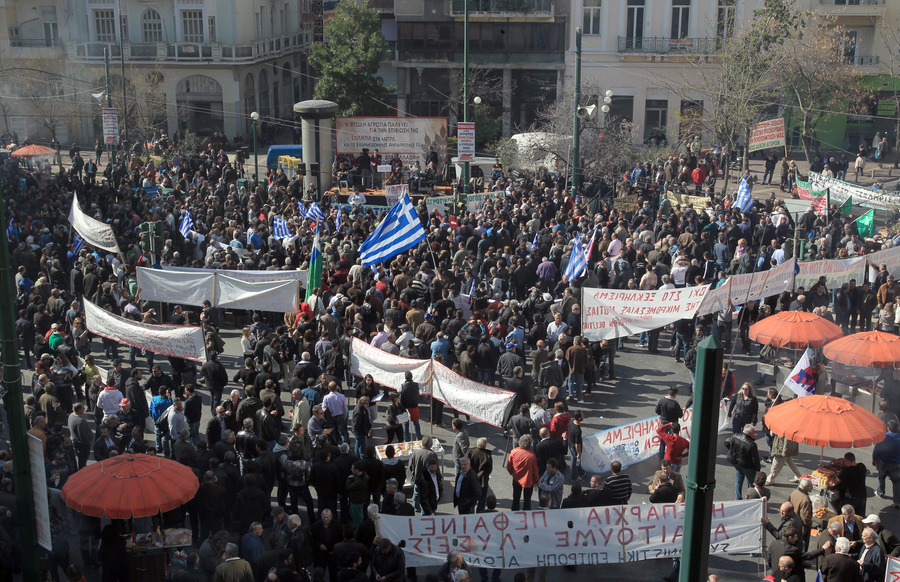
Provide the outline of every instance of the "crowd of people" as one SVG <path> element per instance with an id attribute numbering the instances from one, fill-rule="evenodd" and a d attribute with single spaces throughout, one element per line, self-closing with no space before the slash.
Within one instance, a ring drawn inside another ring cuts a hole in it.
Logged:
<path id="1" fill-rule="evenodd" d="M 519 172 L 515 180 L 498 165 L 484 183 L 491 196 L 478 210 L 457 217 L 457 227 L 419 198 L 417 208 L 427 240 L 375 267 L 363 267 L 358 250 L 380 218 L 359 203 L 340 213 L 322 203 L 328 215 L 315 226 L 301 211 L 314 195 L 276 170 L 260 182 L 238 183 L 239 170 L 224 153 L 209 149 L 159 160 L 119 154 L 99 175 L 93 159 L 49 176 L 8 163 L 3 169 L 9 248 L 16 272 L 16 329 L 30 379 L 24 408 L 30 434 L 42 441 L 51 492 L 88 464 L 131 452 L 164 455 L 193 469 L 201 485 L 195 500 L 156 519 L 164 527 L 190 527 L 196 544 L 174 580 L 307 580 L 394 582 L 417 577 L 397 545 L 377 535 L 372 520 L 380 514 L 433 515 L 445 500 L 463 514 L 498 510 L 490 481 L 508 477 L 514 490 L 510 508 L 588 507 L 628 503 L 633 482 L 616 462 L 609 475 L 586 475 L 582 467 L 582 423 L 598 389 L 617 385 L 616 355 L 626 349 L 684 363 L 683 393 L 692 393 L 698 341 L 713 334 L 732 352 L 735 332 L 746 355 L 758 350 L 746 336 L 751 323 L 782 310 L 814 310 L 850 331 L 873 328 L 896 331 L 900 287 L 884 267 L 873 281 L 854 281 L 830 291 L 826 281 L 743 306 L 734 329 L 732 308 L 627 338 L 594 341 L 581 332 L 581 288 L 662 289 L 721 284 L 728 275 L 768 270 L 789 259 L 791 237 L 804 236 L 814 257 L 843 257 L 877 250 L 890 241 L 860 240 L 855 224 L 837 211 L 824 218 L 810 211 L 795 224 L 774 194 L 743 213 L 711 190 L 704 208 L 675 204 L 657 194 L 669 174 L 702 164 L 690 147 L 679 156 L 647 162 L 622 179 L 592 176 L 574 197 L 556 175 Z M 141 301 L 134 268 L 151 264 L 245 270 L 306 270 L 317 227 L 323 242 L 323 281 L 291 315 Z M 396 356 L 439 361 L 469 379 L 515 392 L 515 412 L 505 428 L 512 439 L 504 476 L 498 476 L 487 438 L 471 443 L 464 411 L 445 411 L 441 401 L 425 399 L 411 375 L 399 391 L 389 390 L 372 377 L 354 378 L 348 368 L 353 337 Z M 722 375 L 733 428 L 727 459 L 737 468 L 736 498 L 770 496 L 767 486 L 785 463 L 800 478 L 791 458 L 797 451 L 766 431 L 774 471 L 765 476 L 754 437 L 765 410 L 782 400 L 773 390 L 761 404 L 748 381 L 738 390 L 732 369 Z M 103 581 L 128 579 L 117 537 L 130 526 L 70 514 L 56 499 L 48 576 L 59 581 L 61 569 L 73 580 L 101 565 Z M 135 322 L 202 326 L 209 361 L 200 364 L 116 344 L 86 330 L 83 300 Z M 661 467 L 648 487 L 651 503 L 683 501 L 688 443 L 679 433 L 683 410 L 674 387 L 658 404 Z M 863 581 L 874 582 L 870 538 L 891 554 L 900 548 L 871 515 L 842 530 L 825 552 L 861 554 Z M 0 439 L 0 581 L 17 569 L 16 521 L 8 446 Z M 888 416 L 900 413 L 900 386 L 890 377 L 882 393 L 888 440 L 878 453 L 879 495 L 884 495 L 884 479 L 900 480 L 900 435 Z M 84 212 L 113 228 L 121 254 L 78 245 L 67 219 L 74 191 Z M 793 553 L 799 537 L 809 540 L 809 523 L 774 528 L 785 547 L 768 553 L 774 579 L 802 579 L 803 560 Z M 433 439 L 420 429 L 425 419 L 441 428 L 452 413 L 454 471 L 448 492 Z M 865 479 L 839 479 L 849 515 L 865 514 Z M 455 551 L 436 575 L 441 582 L 466 580 L 464 557 Z M 577 234 L 586 243 L 587 269 L 571 279 L 566 275 Z M 165 234 L 155 257 L 141 238 L 140 224 L 159 221 Z M 66 532 L 77 528 L 82 566 L 74 566 Z M 226 353 L 226 330 L 241 329 L 240 353 Z M 636 209 L 617 209 L 614 193 L 639 197 Z M 290 236 L 275 238 L 274 217 L 288 219 Z M 413 440 L 423 445 L 402 460 L 396 444 Z M 178 230 L 187 211 L 194 224 L 186 236 Z M 548 575 L 538 569 L 527 573 L 528 581 Z M 172 189 L 149 197 L 146 189 Z"/>

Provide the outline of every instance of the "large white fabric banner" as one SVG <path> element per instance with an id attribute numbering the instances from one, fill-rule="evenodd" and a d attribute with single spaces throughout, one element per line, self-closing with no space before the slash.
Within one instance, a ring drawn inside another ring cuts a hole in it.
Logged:
<path id="1" fill-rule="evenodd" d="M 582 331 L 591 340 L 612 339 L 658 328 L 672 323 L 680 319 L 693 317 L 709 289 L 708 285 L 678 289 L 639 291 L 583 288 Z"/>
<path id="2" fill-rule="evenodd" d="M 236 309 L 247 309 L 277 312 L 299 312 L 299 286 L 297 280 L 291 280 L 280 282 L 250 282 L 219 274 L 215 276 L 216 284 L 216 306 L 221 308 Z"/>
<path id="3" fill-rule="evenodd" d="M 685 504 L 648 504 L 537 511 L 517 511 L 486 514 L 409 517 L 380 515 L 377 526 L 380 534 L 404 548 L 407 567 L 437 566 L 446 562 L 448 553 L 453 550 L 461 551 L 465 562 L 471 566 L 497 569 L 502 568 L 550 567 L 630 562 L 681 556 L 683 543 Z M 764 516 L 764 500 L 713 502 L 709 554 L 737 554 L 761 551 L 763 530 L 759 519 Z"/>
<path id="4" fill-rule="evenodd" d="M 885 582 L 900 582 L 900 558 L 896 558 L 888 555 L 887 560 Z"/>
<path id="5" fill-rule="evenodd" d="M 81 209 L 77 198 L 77 194 L 73 194 L 72 205 L 70 209 L 68 220 L 77 233 L 88 243 L 97 248 L 109 251 L 116 254 L 120 253 L 115 235 L 110 226 L 86 215 Z"/>
<path id="6" fill-rule="evenodd" d="M 84 299 L 85 321 L 88 331 L 133 347 L 151 351 L 157 355 L 170 356 L 202 362 L 206 362 L 206 354 L 202 328 L 196 327 L 145 324 L 128 320 L 109 313 L 91 302 Z"/>
<path id="7" fill-rule="evenodd" d="M 589 473 L 609 473 L 611 461 L 619 461 L 624 468 L 658 455 L 659 439 L 656 431 L 661 424 L 658 415 L 617 427 L 597 432 L 583 437 L 582 468 Z M 680 435 L 689 441 L 691 440 L 690 430 L 692 419 L 693 407 L 684 410 L 681 425 Z M 731 428 L 727 415 L 726 400 L 721 400 L 719 407 L 718 432 L 721 433 Z"/>
<path id="8" fill-rule="evenodd" d="M 307 270 L 275 271 L 231 270 L 182 267 L 163 266 L 162 271 L 168 271 L 190 273 L 200 273 L 222 275 L 238 280 L 255 283 L 262 282 L 299 281 L 304 288 L 308 279 L 308 274 Z"/>
<path id="9" fill-rule="evenodd" d="M 730 298 L 732 306 L 739 306 L 751 301 L 763 299 L 792 289 L 796 262 L 794 258 L 774 268 L 767 271 L 732 276 L 718 287 L 707 293 L 702 304 L 697 311 L 697 315 L 701 316 L 720 311 L 728 306 Z"/>
<path id="10" fill-rule="evenodd" d="M 807 292 L 823 275 L 826 279 L 826 285 L 829 290 L 840 288 L 843 283 L 847 283 L 854 278 L 858 284 L 862 284 L 865 272 L 866 260 L 865 256 L 848 259 L 833 259 L 803 263 L 799 263 L 799 273 L 795 278 L 796 288 L 803 287 Z"/>
<path id="11" fill-rule="evenodd" d="M 898 246 L 867 255 L 867 261 L 869 265 L 869 281 L 874 282 L 881 265 L 885 265 L 889 273 L 893 275 L 897 279 L 900 274 L 900 246 Z M 862 281 L 858 280 L 856 284 L 861 285 Z M 877 292 L 877 289 L 872 290 Z"/>
<path id="12" fill-rule="evenodd" d="M 810 172 L 809 181 L 813 190 L 820 191 L 827 189 L 830 191 L 831 202 L 844 202 L 852 196 L 854 204 L 871 208 L 888 209 L 895 205 L 899 193 L 882 190 L 875 190 L 846 182 L 814 172 Z"/>
<path id="13" fill-rule="evenodd" d="M 509 408 L 515 396 L 513 392 L 475 382 L 457 374 L 439 363 L 432 363 L 433 375 L 433 396 L 453 408 L 474 418 L 498 427 L 503 427 Z"/>
<path id="14" fill-rule="evenodd" d="M 355 337 L 351 344 L 350 362 L 352 375 L 360 377 L 371 374 L 377 383 L 398 391 L 405 381 L 405 372 L 410 371 L 414 381 L 420 383 L 420 394 L 431 394 L 431 375 L 432 361 L 410 359 L 390 354 Z"/>
<path id="15" fill-rule="evenodd" d="M 192 273 L 172 271 L 165 271 L 151 268 L 139 267 L 136 272 L 140 298 L 147 301 L 163 301 L 182 305 L 201 306 L 205 299 L 215 304 L 215 273 Z"/>

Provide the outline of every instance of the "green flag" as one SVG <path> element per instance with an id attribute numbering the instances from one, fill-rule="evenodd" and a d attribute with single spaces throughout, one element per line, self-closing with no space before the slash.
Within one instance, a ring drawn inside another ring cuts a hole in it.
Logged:
<path id="1" fill-rule="evenodd" d="M 873 236 L 875 232 L 874 219 L 874 210 L 870 210 L 865 214 L 860 217 L 857 221 L 857 226 L 860 236 L 864 238 Z"/>
<path id="2" fill-rule="evenodd" d="M 308 271 L 308 277 L 305 300 L 307 301 L 312 294 L 312 289 L 321 287 L 322 271 L 322 253 L 319 232 L 321 221 L 317 222 L 310 261 Z"/>
<path id="3" fill-rule="evenodd" d="M 851 216 L 853 203 L 852 196 L 851 196 L 841 205 L 840 209 L 844 214 L 847 217 Z"/>

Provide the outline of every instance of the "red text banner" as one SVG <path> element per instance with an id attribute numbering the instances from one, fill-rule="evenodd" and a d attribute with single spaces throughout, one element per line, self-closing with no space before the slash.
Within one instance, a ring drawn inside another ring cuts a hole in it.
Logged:
<path id="1" fill-rule="evenodd" d="M 611 339 L 651 330 L 670 324 L 680 319 L 693 317 L 710 288 L 706 286 L 677 289 L 664 289 L 643 291 L 637 290 L 615 290 L 588 288 L 583 289 L 582 331 L 591 340 Z"/>

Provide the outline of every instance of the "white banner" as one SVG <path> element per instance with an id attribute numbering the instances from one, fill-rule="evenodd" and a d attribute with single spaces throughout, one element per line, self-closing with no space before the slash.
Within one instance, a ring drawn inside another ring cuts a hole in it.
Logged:
<path id="1" fill-rule="evenodd" d="M 392 154 L 398 154 L 405 166 L 410 167 L 417 159 L 424 169 L 426 157 L 431 146 L 442 161 L 446 150 L 448 133 L 446 117 L 339 117 L 335 119 L 336 155 L 359 156 L 363 148 L 368 148 L 373 155 L 376 148 L 384 159 L 389 159 Z"/>
<path id="2" fill-rule="evenodd" d="M 726 308 L 730 301 L 733 306 L 739 306 L 751 301 L 760 300 L 792 289 L 796 260 L 792 259 L 772 269 L 750 274 L 735 275 L 726 280 L 723 284 L 707 293 L 701 306 L 697 311 L 697 317 L 720 311 Z"/>
<path id="3" fill-rule="evenodd" d="M 139 293 L 142 300 L 151 301 L 162 301 L 192 306 L 201 306 L 205 299 L 215 304 L 215 274 L 166 271 L 150 268 L 138 267 L 136 271 Z"/>
<path id="4" fill-rule="evenodd" d="M 117 108 L 108 108 L 108 107 L 101 110 L 103 130 L 104 142 L 107 145 L 119 145 L 119 132 L 117 112 Z"/>
<path id="5" fill-rule="evenodd" d="M 299 286 L 297 280 L 266 282 L 267 281 L 253 282 L 217 274 L 215 278 L 216 284 L 216 307 L 231 309 L 247 309 L 276 312 L 299 312 Z"/>
<path id="6" fill-rule="evenodd" d="M 887 558 L 885 582 L 900 582 L 900 558 L 888 556 Z"/>
<path id="7" fill-rule="evenodd" d="M 786 145 L 785 136 L 784 118 L 778 118 L 759 123 L 750 127 L 750 136 L 748 144 L 748 149 L 750 152 L 777 147 L 782 147 Z"/>
<path id="8" fill-rule="evenodd" d="M 475 162 L 475 148 L 476 134 L 474 122 L 457 122 L 458 152 L 458 162 Z"/>
<path id="9" fill-rule="evenodd" d="M 89 244 L 97 248 L 109 251 L 116 254 L 120 254 L 115 235 L 109 225 L 94 219 L 86 215 L 81 209 L 77 198 L 77 194 L 73 193 L 73 197 L 68 220 L 77 233 Z"/>
<path id="10" fill-rule="evenodd" d="M 809 181 L 813 190 L 821 191 L 829 188 L 831 202 L 844 202 L 852 196 L 854 204 L 870 208 L 888 209 L 896 205 L 900 192 L 889 192 L 882 190 L 875 190 L 846 182 L 814 172 L 810 172 Z"/>
<path id="11" fill-rule="evenodd" d="M 267 282 L 299 281 L 304 288 L 309 277 L 307 270 L 273 271 L 234 270 L 179 267 L 163 266 L 162 271 L 169 271 L 191 273 L 199 273 L 223 275 L 235 279 L 252 283 Z"/>
<path id="12" fill-rule="evenodd" d="M 866 258 L 869 265 L 869 281 L 874 282 L 881 265 L 886 265 L 888 273 L 895 274 L 895 280 L 900 273 L 900 246 L 895 247 L 869 254 Z M 858 280 L 856 284 L 861 285 L 862 281 Z M 877 288 L 873 290 L 877 292 Z"/>
<path id="13" fill-rule="evenodd" d="M 840 288 L 843 283 L 847 283 L 854 278 L 858 284 L 862 284 L 865 272 L 866 258 L 862 257 L 847 259 L 833 259 L 803 263 L 799 263 L 799 272 L 794 279 L 796 288 L 803 287 L 807 292 L 823 275 L 826 279 L 828 290 Z"/>
<path id="14" fill-rule="evenodd" d="M 428 567 L 446 563 L 448 553 L 453 550 L 461 551 L 468 566 L 498 569 L 502 568 L 551 567 L 631 562 L 680 556 L 682 552 L 685 504 L 673 504 L 648 504 L 537 511 L 518 511 L 487 514 L 416 517 L 380 515 L 378 527 L 381 535 L 404 548 L 407 567 Z M 713 502 L 709 554 L 736 554 L 761 551 L 763 530 L 759 521 L 764 515 L 764 500 Z"/>
<path id="15" fill-rule="evenodd" d="M 515 396 L 513 392 L 475 382 L 455 373 L 441 364 L 432 363 L 434 384 L 433 389 L 433 396 L 453 408 L 474 418 L 498 427 L 502 427 L 506 419 L 509 407 Z"/>
<path id="16" fill-rule="evenodd" d="M 350 363 L 353 376 L 362 377 L 370 373 L 377 383 L 398 391 L 405 381 L 405 372 L 410 371 L 414 381 L 420 383 L 420 394 L 431 394 L 431 360 L 416 360 L 393 355 L 373 346 L 355 337 L 351 344 Z"/>
<path id="17" fill-rule="evenodd" d="M 589 473 L 606 473 L 610 471 L 610 464 L 614 461 L 618 461 L 625 467 L 641 462 L 655 456 L 658 452 L 659 438 L 656 432 L 661 424 L 658 415 L 624 425 L 583 436 L 582 468 Z M 692 421 L 693 406 L 684 410 L 681 425 L 680 435 L 689 441 L 691 440 L 690 430 Z M 718 433 L 732 429 L 727 416 L 727 400 L 720 400 L 719 408 Z"/>
<path id="18" fill-rule="evenodd" d="M 583 288 L 582 331 L 591 340 L 612 339 L 658 328 L 672 323 L 680 319 L 693 317 L 709 289 L 708 285 L 680 289 L 639 291 Z"/>
<path id="19" fill-rule="evenodd" d="M 384 187 L 386 200 L 388 207 L 391 207 L 397 203 L 405 195 L 409 195 L 409 188 L 408 184 L 400 184 L 398 185 L 387 185 Z"/>
<path id="20" fill-rule="evenodd" d="M 478 212 L 484 205 L 485 199 L 504 198 L 506 194 L 505 191 L 496 191 L 474 194 L 470 194 L 466 196 L 466 208 L 468 212 Z M 446 213 L 445 204 L 454 202 L 454 196 L 450 195 L 448 196 L 438 196 L 426 198 L 426 205 L 429 213 L 436 210 L 440 214 Z"/>
<path id="21" fill-rule="evenodd" d="M 35 514 L 35 524 L 37 540 L 40 546 L 49 551 L 53 549 L 52 544 L 49 505 L 45 458 L 42 441 L 33 435 L 27 434 L 27 439 Z"/>
<path id="22" fill-rule="evenodd" d="M 84 299 L 85 321 L 88 331 L 133 347 L 148 350 L 158 355 L 175 357 L 202 362 L 206 362 L 206 353 L 202 328 L 197 327 L 145 324 L 128 320 L 109 313 L 91 302 Z"/>

